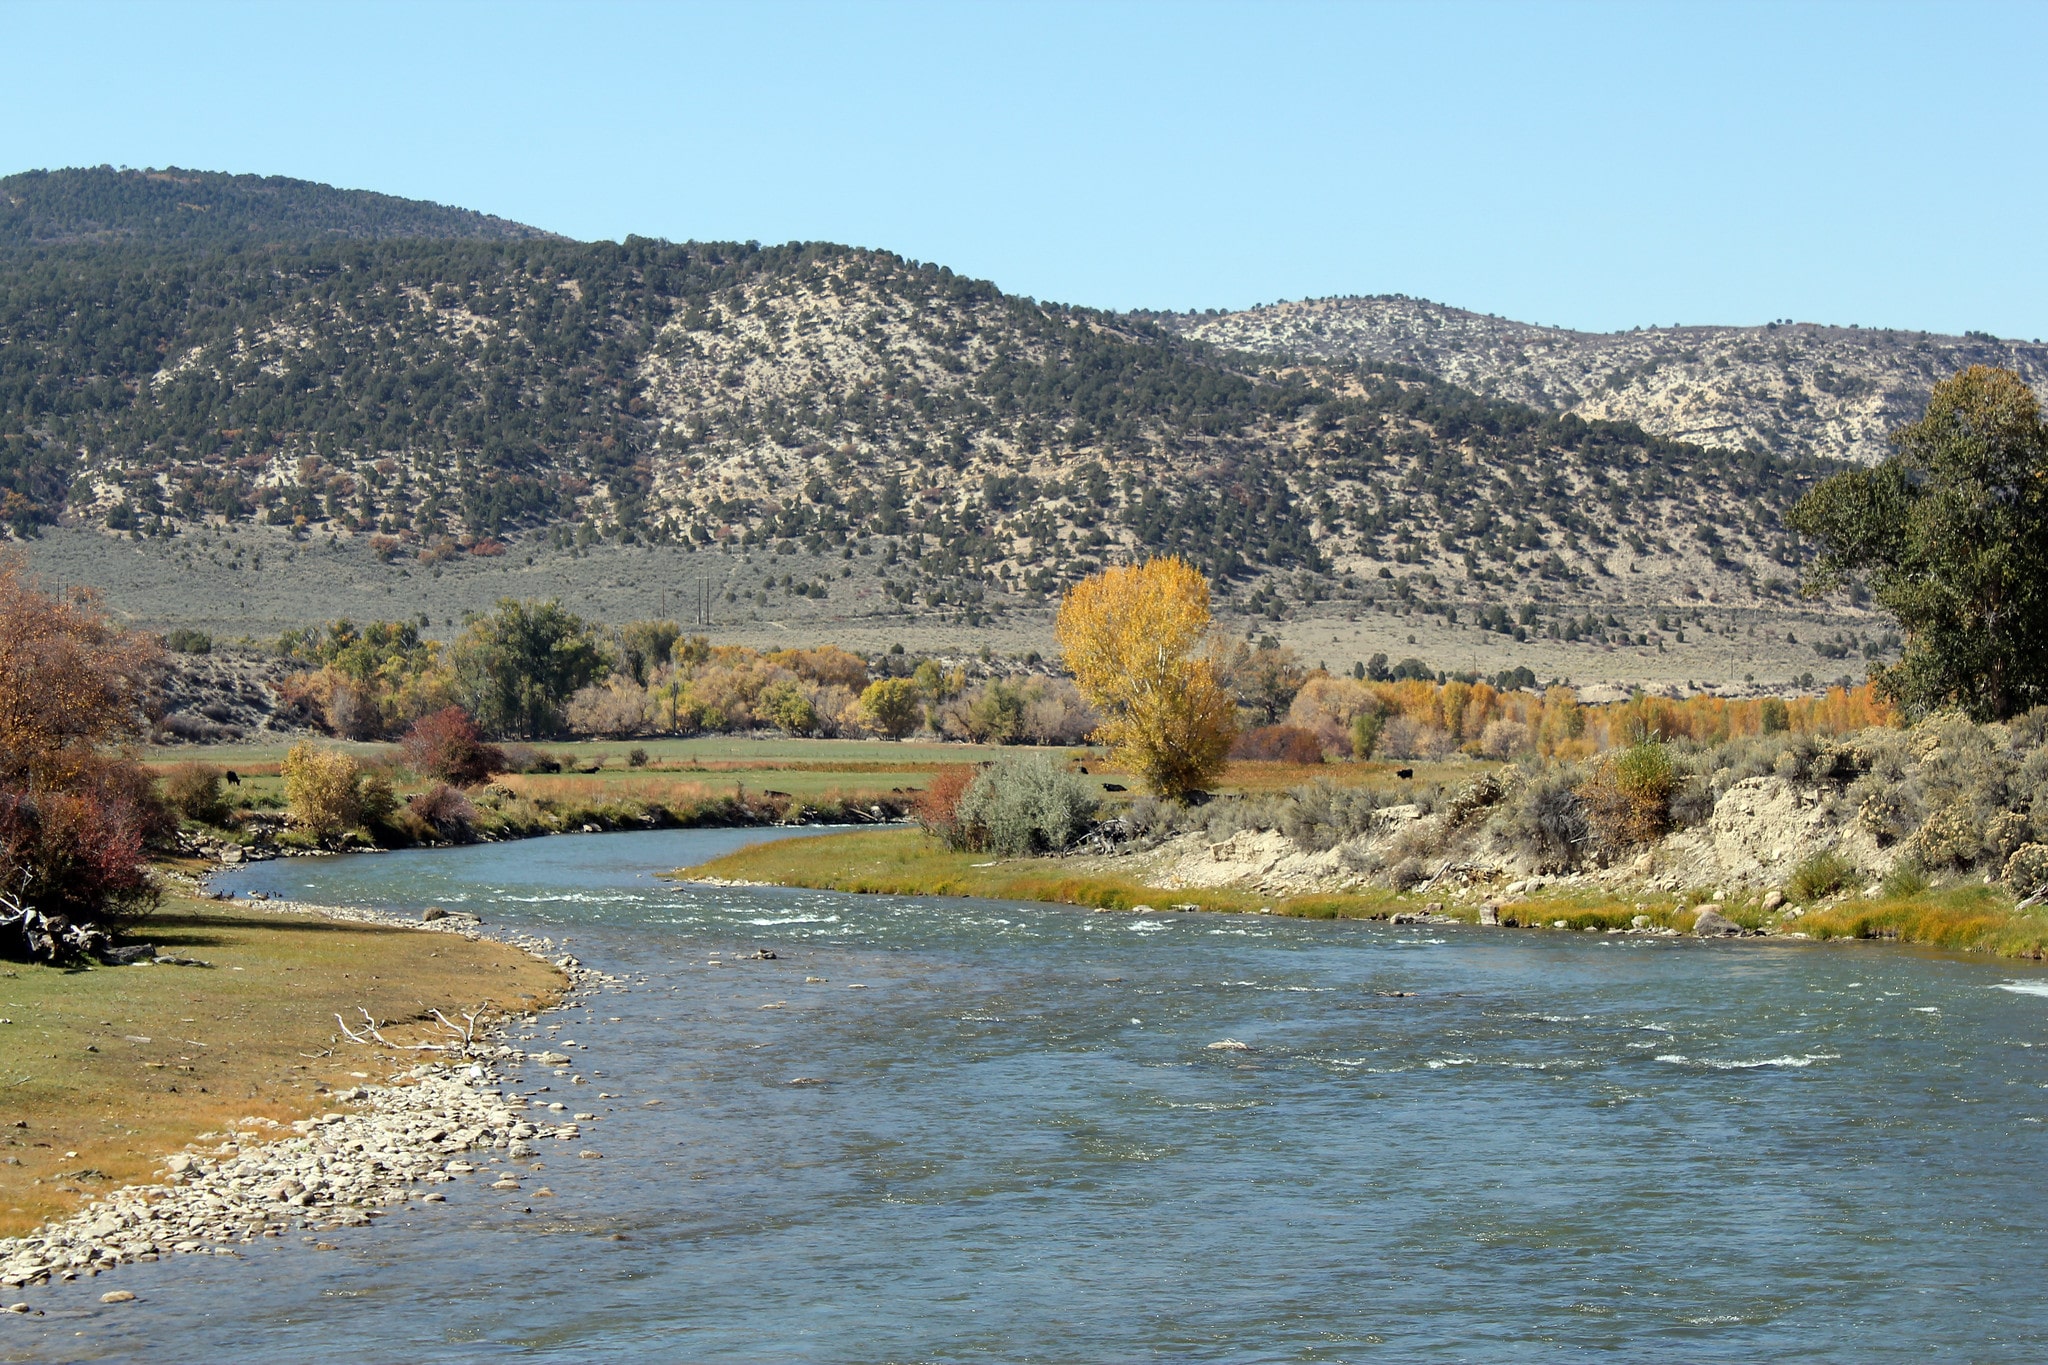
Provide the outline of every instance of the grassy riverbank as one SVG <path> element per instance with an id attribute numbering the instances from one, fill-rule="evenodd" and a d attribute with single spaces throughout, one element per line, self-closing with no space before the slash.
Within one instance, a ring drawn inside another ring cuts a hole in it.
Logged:
<path id="1" fill-rule="evenodd" d="M 1162 908 L 1175 903 L 1199 903 L 1202 909 L 1245 913 L 1283 904 L 1239 888 L 1172 892 L 1097 873 L 1080 874 L 1063 860 L 1050 858 L 991 859 L 989 855 L 950 851 L 918 830 L 897 828 L 754 845 L 682 872 L 685 877 L 710 877 L 861 893 L 983 897 L 1124 910 L 1140 903 Z M 1316 898 L 1359 918 L 1402 899 L 1389 892 Z"/>
<path id="2" fill-rule="evenodd" d="M 564 982 L 558 971 L 516 949 L 486 940 L 256 910 L 245 905 L 172 897 L 134 933 L 165 953 L 206 964 L 70 969 L 0 964 L 0 1031 L 0 1236 L 19 1234 L 125 1184 L 150 1180 L 165 1155 L 248 1116 L 287 1121 L 323 1109 L 322 1091 L 385 1079 L 406 1054 L 390 1054 L 337 1042 L 334 1014 L 356 1019 L 359 1006 L 383 1021 L 414 1022 L 436 1007 L 451 1014 L 480 1005 L 532 1008 L 556 998 Z"/>
<path id="3" fill-rule="evenodd" d="M 1000 859 L 948 850 L 918 830 L 893 829 L 756 845 L 688 869 L 678 875 L 862 893 L 978 897 L 1122 910 L 1141 904 L 1160 909 L 1183 905 L 1224 913 L 1264 912 L 1310 918 L 1373 918 L 1421 910 L 1431 895 L 1377 890 L 1278 897 L 1239 887 L 1170 889 L 1078 868 L 1068 860 L 1053 858 Z M 2036 960 L 2048 955 L 2048 909 L 2017 910 L 2010 894 L 2000 887 L 1966 885 L 1868 897 L 1852 896 L 1791 919 L 1762 910 L 1760 896 L 1749 895 L 1723 905 L 1723 913 L 1745 928 L 1817 940 L 1873 939 Z M 1640 914 L 1654 927 L 1691 931 L 1703 892 L 1679 899 L 1601 888 L 1569 890 L 1500 902 L 1503 919 L 1523 927 L 1584 932 L 1628 928 Z M 1477 919 L 1476 905 L 1449 903 L 1445 912 L 1469 922 Z"/>

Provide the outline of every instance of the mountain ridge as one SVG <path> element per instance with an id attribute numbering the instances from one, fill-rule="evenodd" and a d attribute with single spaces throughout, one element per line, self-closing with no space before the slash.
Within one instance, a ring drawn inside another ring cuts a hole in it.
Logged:
<path id="1" fill-rule="evenodd" d="M 2014 368 L 2040 391 L 2048 392 L 2048 345 L 1972 333 L 1959 337 L 1908 330 L 1771 322 L 1758 327 L 1700 326 L 1594 333 L 1525 323 L 1402 295 L 1323 297 L 1235 311 L 1133 313 L 1184 336 L 1248 354 L 1325 362 L 1401 363 L 1486 395 L 1584 417 L 1635 422 L 1649 432 L 1700 443 L 1874 464 L 1888 453 L 1890 432 L 1918 417 L 1935 382 L 1973 363 Z"/>

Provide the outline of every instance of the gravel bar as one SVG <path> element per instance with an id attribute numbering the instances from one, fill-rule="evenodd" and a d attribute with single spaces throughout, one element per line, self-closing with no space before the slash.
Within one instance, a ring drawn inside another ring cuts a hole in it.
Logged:
<path id="1" fill-rule="evenodd" d="M 244 1119 L 214 1151 L 170 1154 L 161 1184 L 128 1186 L 103 1197 L 70 1218 L 17 1238 L 0 1239 L 0 1288 L 13 1290 L 88 1277 L 119 1266 L 183 1254 L 238 1255 L 235 1247 L 282 1236 L 294 1228 L 310 1231 L 365 1225 L 396 1206 L 443 1201 L 436 1187 L 479 1173 L 466 1154 L 493 1151 L 516 1160 L 542 1155 L 541 1143 L 575 1143 L 581 1126 L 517 1090 L 517 1072 L 530 1055 L 504 1041 L 507 1023 L 533 1021 L 538 1015 L 510 1015 L 484 1022 L 465 1052 L 441 1054 L 404 1072 L 394 1083 L 337 1091 L 332 1099 L 348 1106 L 283 1126 L 272 1119 Z M 625 980 L 589 969 L 545 938 L 495 930 L 487 935 L 551 963 L 571 982 L 556 1010 L 579 1004 L 578 996 L 602 988 L 625 989 Z M 481 938 L 486 933 L 467 915 L 423 923 L 385 912 L 272 901 L 269 909 Z M 552 1072 L 571 1060 L 556 1052 L 535 1052 L 530 1060 Z M 0 1312 L 34 1313 L 27 1303 L 0 1304 Z M 498 1173 L 499 1189 L 517 1176 Z"/>

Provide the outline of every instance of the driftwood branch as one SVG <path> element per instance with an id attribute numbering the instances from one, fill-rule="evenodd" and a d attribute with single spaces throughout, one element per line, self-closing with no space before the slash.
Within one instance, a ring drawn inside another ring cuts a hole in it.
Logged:
<path id="1" fill-rule="evenodd" d="M 338 1013 L 334 1016 L 343 1035 L 350 1043 L 363 1046 L 381 1046 L 403 1051 L 454 1053 L 466 1055 L 475 1045 L 475 1033 L 486 1015 L 486 1007 L 480 1006 L 475 1010 L 463 1012 L 460 1025 L 437 1009 L 430 1011 L 442 1036 L 440 1041 L 403 1044 L 393 1042 L 382 1034 L 373 1016 L 365 1008 L 357 1007 L 363 1021 L 354 1028 Z"/>

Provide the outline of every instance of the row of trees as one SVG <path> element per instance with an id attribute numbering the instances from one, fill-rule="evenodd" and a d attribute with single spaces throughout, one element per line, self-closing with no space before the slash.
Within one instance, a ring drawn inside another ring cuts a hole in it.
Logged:
<path id="1" fill-rule="evenodd" d="M 1312 763 L 1333 757 L 1404 759 L 1439 758 L 1461 752 L 1484 758 L 1573 760 L 1650 741 L 1685 739 L 1706 745 L 1777 731 L 1841 733 L 1894 722 L 1899 712 L 1885 694 L 1869 684 L 1812 698 L 1735 700 L 1705 695 L 1680 700 L 1648 696 L 1608 705 L 1583 705 L 1568 686 L 1535 692 L 1532 679 L 1434 681 L 1424 669 L 1404 678 L 1343 677 L 1302 669 L 1287 651 L 1272 647 L 1224 651 L 1210 639 L 1206 582 L 1186 563 L 1169 559 L 1100 574 L 1068 593 L 1056 625 L 1066 660 L 1083 692 L 1106 719 L 1096 734 L 1159 793 L 1182 797 L 1213 781 L 1227 756 Z M 1277 721 L 1238 732 L 1240 717 Z"/>
<path id="2" fill-rule="evenodd" d="M 332 731 L 349 738 L 374 738 L 396 733 L 418 718 L 460 703 L 493 733 L 530 738 L 555 732 L 567 699 L 611 670 L 616 659 L 594 627 L 553 601 L 531 602 L 503 599 L 493 613 L 473 619 L 450 649 L 422 637 L 416 623 L 380 621 L 361 628 L 346 619 L 281 637 L 280 652 L 313 666 L 286 683 L 288 697 L 313 702 Z"/>
<path id="3" fill-rule="evenodd" d="M 923 730 L 938 736 L 992 743 L 1075 743 L 1085 737 L 1099 719 L 1070 681 L 1030 673 L 971 680 L 962 669 L 896 655 L 870 661 L 834 646 L 763 651 L 686 635 L 674 621 L 638 621 L 608 632 L 550 603 L 506 601 L 494 613 L 475 619 L 449 648 L 423 638 L 414 623 L 340 621 L 283 636 L 280 651 L 310 666 L 284 683 L 287 699 L 309 704 L 334 734 L 355 739 L 394 738 L 422 717 L 459 706 L 494 736 L 525 739 L 564 732 L 612 737 L 778 729 L 793 735 L 902 738 Z"/>

